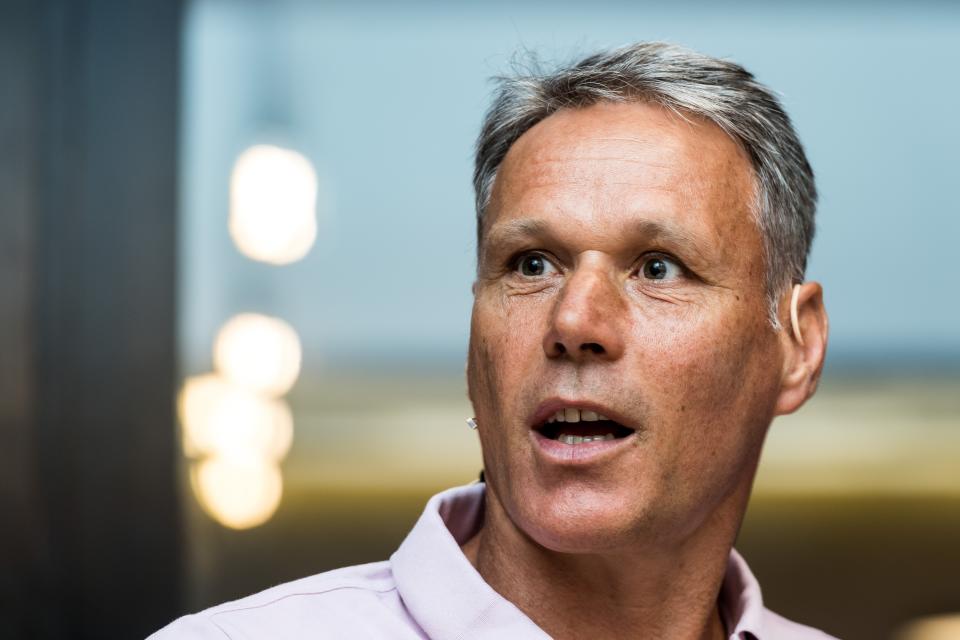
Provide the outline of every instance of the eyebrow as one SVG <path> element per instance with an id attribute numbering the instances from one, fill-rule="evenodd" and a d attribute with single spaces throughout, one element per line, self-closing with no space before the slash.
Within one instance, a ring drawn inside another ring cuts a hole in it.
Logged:
<path id="1" fill-rule="evenodd" d="M 652 221 L 642 221 L 635 224 L 635 228 L 637 233 L 646 239 L 651 240 L 659 240 L 680 246 L 689 247 L 699 251 L 709 245 L 702 237 L 697 234 L 691 233 L 681 228 Z"/>
<path id="2" fill-rule="evenodd" d="M 659 241 L 692 250 L 699 258 L 705 258 L 704 252 L 712 245 L 699 235 L 674 226 L 644 219 L 632 225 L 635 234 L 649 241 Z M 531 238 L 552 238 L 554 235 L 548 223 L 539 219 L 518 219 L 496 225 L 487 232 L 484 244 L 491 247 L 504 243 L 513 243 Z"/>
<path id="3" fill-rule="evenodd" d="M 490 246 L 512 241 L 514 242 L 534 237 L 553 236 L 549 224 L 542 220 L 536 219 L 518 219 L 496 225 L 486 233 L 484 244 Z"/>

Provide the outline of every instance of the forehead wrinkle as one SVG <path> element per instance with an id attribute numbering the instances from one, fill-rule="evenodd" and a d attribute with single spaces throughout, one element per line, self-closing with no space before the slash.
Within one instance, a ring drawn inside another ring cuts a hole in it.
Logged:
<path id="1" fill-rule="evenodd" d="M 519 177 L 527 190 L 558 185 L 592 186 L 603 185 L 631 186 L 644 189 L 661 190 L 675 190 L 678 168 L 674 165 L 648 162 L 642 159 L 626 158 L 619 156 L 588 156 L 568 157 L 535 160 L 521 170 Z M 643 171 L 632 172 L 629 180 L 612 180 L 608 178 L 610 165 L 614 163 L 625 165 L 643 167 Z M 514 176 L 510 174 L 505 182 L 509 183 Z M 583 161 L 591 163 L 584 166 Z"/>
<path id="2" fill-rule="evenodd" d="M 541 165 L 564 164 L 572 162 L 578 162 L 584 160 L 602 162 L 616 162 L 626 164 L 633 164 L 662 169 L 671 170 L 676 168 L 674 164 L 663 162 L 658 162 L 643 158 L 631 158 L 618 153 L 592 155 L 582 154 L 572 154 L 566 153 L 555 156 L 548 156 L 541 158 L 534 158 L 532 163 L 536 165 Z"/>
<path id="3" fill-rule="evenodd" d="M 573 134 L 574 139 L 557 139 L 556 135 L 548 137 L 538 126 L 528 132 L 529 136 L 522 136 L 514 146 L 518 153 L 530 152 L 534 163 L 559 159 L 614 160 L 667 168 L 674 166 L 670 163 L 663 164 L 659 158 L 683 153 L 687 148 L 687 144 L 673 131 L 667 127 L 652 125 L 648 123 L 646 127 L 650 130 L 647 135 L 615 134 L 596 133 L 584 136 L 577 135 L 575 128 L 561 126 L 561 131 Z M 631 154 L 637 154 L 635 159 L 624 157 Z M 622 128 L 624 124 L 620 122 L 617 126 Z M 528 147 L 532 147 L 532 152 L 528 151 Z"/>
<path id="4" fill-rule="evenodd" d="M 682 187 L 670 185 L 655 185 L 641 184 L 635 181 L 613 180 L 608 181 L 595 178 L 581 177 L 575 179 L 550 181 L 545 180 L 528 186 L 524 195 L 529 198 L 531 193 L 550 189 L 560 184 L 581 189 L 589 189 L 589 194 L 593 200 L 598 200 L 611 197 L 610 194 L 606 194 L 597 190 L 598 185 L 607 186 L 629 187 L 641 191 L 659 192 L 674 195 L 682 191 Z"/>

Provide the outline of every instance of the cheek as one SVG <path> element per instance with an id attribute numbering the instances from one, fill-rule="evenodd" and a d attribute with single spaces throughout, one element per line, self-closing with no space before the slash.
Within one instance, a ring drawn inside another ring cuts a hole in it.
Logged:
<path id="1" fill-rule="evenodd" d="M 772 413 L 768 381 L 764 379 L 764 344 L 754 331 L 764 331 L 763 326 L 746 330 L 744 325 L 721 317 L 705 317 L 696 322 L 684 322 L 679 325 L 666 324 L 660 327 L 658 339 L 649 339 L 646 332 L 637 339 L 636 362 L 641 370 L 637 375 L 638 393 L 650 424 L 648 444 L 650 459 L 656 461 L 655 483 L 665 491 L 671 504 L 702 510 L 704 516 L 711 508 L 736 491 L 743 479 L 744 470 L 751 468 L 758 456 Z"/>
<path id="2" fill-rule="evenodd" d="M 691 456 L 701 458 L 734 453 L 730 448 L 751 449 L 771 418 L 776 387 L 778 366 L 771 358 L 772 332 L 763 324 L 746 322 L 740 317 L 732 315 L 702 318 L 693 322 L 664 323 L 657 341 L 643 337 L 638 340 L 641 361 L 646 362 L 649 397 L 659 419 L 673 425 L 672 430 L 680 431 L 671 441 Z"/>
<path id="3" fill-rule="evenodd" d="M 496 307 L 492 312 L 477 303 L 472 314 L 467 372 L 468 394 L 480 426 L 477 432 L 480 442 L 487 485 L 501 489 L 499 485 L 502 478 L 516 478 L 518 460 L 516 452 L 520 450 L 515 440 L 525 430 L 512 428 L 512 417 L 516 416 L 515 408 L 524 376 L 518 357 L 523 351 L 527 332 L 514 328 L 505 321 L 505 316 Z"/>
<path id="4" fill-rule="evenodd" d="M 496 470 L 517 457 L 511 453 L 519 450 L 518 440 L 524 438 L 526 431 L 514 423 L 528 411 L 523 399 L 537 386 L 535 382 L 540 379 L 543 356 L 539 328 L 534 307 L 511 299 L 504 301 L 498 296 L 491 302 L 490 297 L 478 296 L 471 318 L 471 329 L 467 371 L 468 393 L 481 428 L 478 433 L 489 480 L 493 482 L 504 473 Z"/>
<path id="5" fill-rule="evenodd" d="M 478 414 L 486 413 L 491 406 L 491 399 L 497 396 L 498 378 L 495 366 L 496 358 L 491 348 L 489 339 L 484 332 L 478 320 L 476 311 L 472 318 L 468 352 L 467 373 L 468 395 Z"/>
<path id="6" fill-rule="evenodd" d="M 504 300 L 497 296 L 495 300 L 477 299 L 472 316 L 468 368 L 468 381 L 472 389 L 471 400 L 475 391 L 478 396 L 475 400 L 480 400 L 480 395 L 486 395 L 486 402 L 502 401 L 507 397 L 504 390 L 520 388 L 520 384 L 534 374 L 530 368 L 542 351 L 542 322 L 535 305 L 527 304 L 508 298 Z"/>

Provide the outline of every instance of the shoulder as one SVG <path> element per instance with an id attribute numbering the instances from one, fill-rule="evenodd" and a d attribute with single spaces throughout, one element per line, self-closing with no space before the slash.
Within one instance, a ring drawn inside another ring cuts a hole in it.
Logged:
<path id="1" fill-rule="evenodd" d="M 352 637 L 376 637 L 392 630 L 397 637 L 403 637 L 399 632 L 409 627 L 396 588 L 389 562 L 379 562 L 330 571 L 280 585 L 247 597 L 180 618 L 151 636 L 149 640 L 187 639 L 192 640 L 252 640 L 258 638 L 285 640 L 309 635 L 313 637 L 336 637 L 345 629 L 361 630 Z M 362 633 L 366 628 L 371 634 Z"/>
<path id="2" fill-rule="evenodd" d="M 778 640 L 837 640 L 836 638 L 820 630 L 791 621 L 767 609 L 763 609 L 763 630 L 766 637 L 776 638 Z"/>

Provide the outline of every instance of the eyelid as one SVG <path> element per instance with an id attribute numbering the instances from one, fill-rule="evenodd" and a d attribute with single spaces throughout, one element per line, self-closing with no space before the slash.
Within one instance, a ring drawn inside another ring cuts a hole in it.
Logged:
<path id="1" fill-rule="evenodd" d="M 671 253 L 660 250 L 652 250 L 644 253 L 638 258 L 632 271 L 633 276 L 640 275 L 643 267 L 649 260 L 659 258 L 671 263 L 680 271 L 678 278 L 686 277 L 696 279 L 701 279 L 683 261 Z M 506 262 L 507 272 L 519 273 L 520 262 L 526 257 L 534 255 L 540 257 L 546 262 L 558 273 L 562 273 L 563 269 L 558 259 L 550 252 L 540 249 L 526 249 L 514 253 Z M 542 276 L 524 276 L 527 278 L 542 277 L 550 274 L 542 274 Z"/>
<path id="2" fill-rule="evenodd" d="M 634 275 L 640 275 L 645 264 L 652 259 L 661 259 L 670 262 L 678 268 L 682 277 L 688 277 L 695 276 L 683 262 L 683 261 L 671 254 L 663 251 L 648 251 L 640 256 L 637 262 L 637 266 L 634 270 Z"/>
<path id="3" fill-rule="evenodd" d="M 541 258 L 551 266 L 558 274 L 561 270 L 556 259 L 550 254 L 542 250 L 524 250 L 513 255 L 508 262 L 508 266 L 512 272 L 519 272 L 520 261 L 529 256 L 537 256 Z M 527 277 L 536 277 L 534 276 L 524 276 Z"/>

